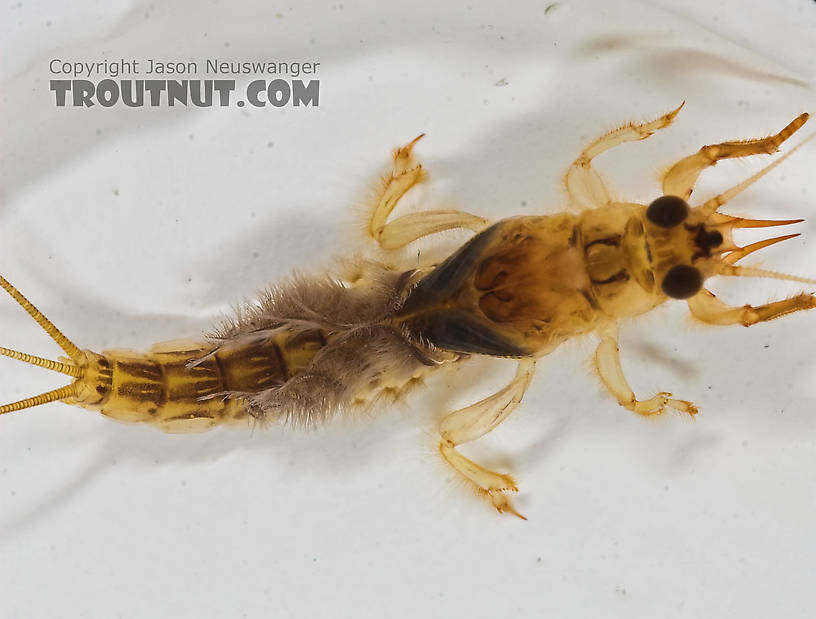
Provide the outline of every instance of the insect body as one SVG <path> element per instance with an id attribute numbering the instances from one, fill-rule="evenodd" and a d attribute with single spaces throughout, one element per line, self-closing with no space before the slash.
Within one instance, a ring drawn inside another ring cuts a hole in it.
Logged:
<path id="1" fill-rule="evenodd" d="M 55 361 L 0 347 L 0 354 L 72 376 L 71 384 L 0 408 L 2 414 L 57 400 L 98 411 L 119 420 L 151 423 L 166 431 L 191 431 L 250 417 L 315 425 L 336 411 L 370 406 L 379 399 L 395 400 L 434 369 L 478 354 L 515 359 L 519 367 L 512 382 L 493 396 L 445 416 L 440 425 L 440 454 L 501 512 L 517 513 L 507 495 L 517 487 L 510 476 L 489 470 L 462 456 L 455 447 L 481 437 L 501 423 L 521 401 L 538 359 L 569 338 L 594 333 L 600 338 L 593 361 L 603 384 L 622 406 L 643 416 L 660 415 L 668 407 L 693 416 L 698 408 L 664 391 L 640 401 L 628 385 L 619 360 L 617 322 L 644 313 L 670 299 L 685 299 L 694 317 L 706 323 L 751 325 L 792 312 L 816 307 L 816 296 L 804 293 L 760 306 L 727 306 L 704 287 L 705 280 L 715 275 L 769 277 L 812 283 L 816 281 L 735 264 L 750 253 L 795 235 L 780 236 L 741 247 L 731 237 L 735 229 L 793 224 L 803 220 L 752 220 L 719 213 L 719 208 L 783 160 L 779 160 L 724 193 L 693 207 L 687 204 L 700 172 L 722 159 L 773 152 L 808 120 L 804 113 L 777 134 L 767 138 L 710 145 L 674 164 L 663 177 L 663 193 L 648 205 L 614 202 L 590 162 L 595 156 L 623 142 L 644 139 L 672 122 L 680 107 L 652 122 L 626 125 L 596 140 L 575 160 L 565 177 L 571 210 L 553 215 L 516 217 L 494 223 L 458 210 L 432 210 L 390 218 L 401 197 L 425 176 L 412 154 L 416 140 L 395 152 L 393 168 L 382 184 L 367 230 L 385 251 L 444 230 L 466 228 L 476 234 L 440 264 L 407 269 L 365 261 L 344 278 L 297 278 L 266 292 L 256 304 L 247 305 L 202 342 L 167 342 L 144 352 L 79 350 L 3 277 L 0 284 L 58 343 L 68 357 Z"/>

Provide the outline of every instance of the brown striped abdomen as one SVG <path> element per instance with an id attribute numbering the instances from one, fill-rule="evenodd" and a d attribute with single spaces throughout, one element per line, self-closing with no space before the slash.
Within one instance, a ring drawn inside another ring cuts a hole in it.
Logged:
<path id="1" fill-rule="evenodd" d="M 85 350 L 89 360 L 77 397 L 65 400 L 122 421 L 150 423 L 167 432 L 188 432 L 205 430 L 215 425 L 242 420 L 248 415 L 242 397 L 279 387 L 310 362 L 314 356 L 326 343 L 325 335 L 318 329 L 303 331 L 279 329 L 245 335 L 217 348 L 210 343 L 179 341 L 157 344 L 146 353 L 123 350 L 104 351 L 101 355 Z"/>

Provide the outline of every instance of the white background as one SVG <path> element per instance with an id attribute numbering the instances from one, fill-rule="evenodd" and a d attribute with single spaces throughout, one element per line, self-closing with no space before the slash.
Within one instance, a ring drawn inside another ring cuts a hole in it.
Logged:
<path id="1" fill-rule="evenodd" d="M 145 347 L 155 341 L 197 335 L 233 303 L 297 270 L 316 273 L 363 246 L 359 231 L 374 180 L 387 168 L 389 149 L 425 131 L 418 153 L 431 175 L 406 207 L 456 206 L 490 218 L 562 210 L 561 174 L 587 141 L 625 121 L 650 119 L 687 101 L 674 126 L 642 143 L 625 145 L 597 160 L 619 198 L 647 202 L 658 195 L 660 171 L 705 143 L 774 133 L 802 111 L 815 111 L 816 3 L 802 1 L 623 2 L 425 2 L 42 2 L 6 0 L 0 10 L 0 270 L 83 348 Z M 59 403 L 0 418 L 0 616 L 5 617 L 805 617 L 813 609 L 816 433 L 815 314 L 793 315 L 752 329 L 696 326 L 682 303 L 673 302 L 623 327 L 622 354 L 627 373 L 640 396 L 663 388 L 702 407 L 694 423 L 674 414 L 652 423 L 624 411 L 601 389 L 588 361 L 594 341 L 571 342 L 543 360 L 522 408 L 493 435 L 465 449 L 470 456 L 519 477 L 516 504 L 529 521 L 498 515 L 466 489 L 435 455 L 436 422 L 445 412 L 491 393 L 513 375 L 512 363 L 481 359 L 433 379 L 403 405 L 361 420 L 340 420 L 317 432 L 237 428 L 180 436 L 122 424 Z M 319 108 L 57 109 L 48 88 L 50 59 L 93 60 L 135 57 L 173 60 L 293 60 L 321 62 Z M 809 220 L 796 228 L 804 236 L 763 252 L 762 266 L 816 277 L 816 144 L 810 144 L 730 205 L 728 213 Z M 8 298 L 0 304 L 0 344 L 53 358 L 59 351 Z M 5 359 L 0 366 L 0 397 L 9 402 L 57 386 L 62 377 Z M 813 286 L 745 279 L 711 283 L 728 301 L 758 303 Z M 758 157 L 705 171 L 695 199 L 701 200 L 747 177 L 770 159 Z M 451 234 L 441 241 L 449 249 L 466 237 Z"/>

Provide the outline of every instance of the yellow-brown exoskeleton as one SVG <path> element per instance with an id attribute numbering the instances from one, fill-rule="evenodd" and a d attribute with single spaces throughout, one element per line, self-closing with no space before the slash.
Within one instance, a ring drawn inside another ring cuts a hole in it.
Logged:
<path id="1" fill-rule="evenodd" d="M 361 263 L 352 276 L 297 278 L 269 290 L 201 341 L 161 343 L 145 353 L 109 350 L 100 354 L 77 348 L 2 276 L 0 284 L 56 341 L 68 357 L 54 361 L 0 347 L 0 354 L 72 376 L 71 384 L 0 408 L 0 414 L 59 400 L 126 421 L 149 423 L 169 432 L 198 430 L 248 417 L 314 426 L 337 411 L 370 406 L 379 399 L 395 400 L 434 369 L 477 354 L 516 359 L 517 372 L 512 382 L 496 394 L 441 419 L 439 450 L 446 461 L 501 512 L 517 513 L 507 496 L 517 488 L 511 476 L 488 470 L 458 453 L 457 446 L 483 436 L 502 422 L 516 408 L 533 376 L 536 360 L 569 338 L 594 333 L 600 338 L 593 362 L 604 385 L 624 408 L 644 416 L 660 415 L 667 407 L 694 416 L 696 407 L 663 391 L 643 400 L 635 397 L 622 371 L 618 350 L 618 321 L 649 311 L 671 298 L 685 300 L 693 316 L 705 323 L 753 325 L 788 313 L 816 307 L 816 296 L 806 293 L 758 306 L 727 306 L 703 286 L 714 275 L 772 277 L 810 283 L 816 280 L 735 265 L 749 253 L 796 235 L 781 236 L 740 247 L 732 240 L 733 229 L 793 224 L 803 220 L 754 220 L 725 215 L 717 210 L 783 160 L 784 156 L 742 183 L 705 202 L 691 206 L 688 202 L 700 172 L 722 159 L 772 153 L 809 119 L 803 113 L 778 133 L 766 138 L 708 145 L 670 167 L 663 177 L 662 194 L 646 205 L 613 201 L 591 162 L 595 156 L 621 143 L 644 139 L 671 124 L 679 108 L 649 123 L 626 125 L 590 143 L 564 176 L 570 210 L 552 215 L 514 217 L 496 222 L 456 210 L 432 210 L 390 218 L 401 197 L 425 176 L 423 168 L 412 156 L 418 138 L 395 152 L 392 171 L 383 179 L 367 230 L 383 249 L 397 249 L 427 235 L 458 228 L 473 230 L 474 236 L 440 264 L 404 270 L 371 261 Z"/>

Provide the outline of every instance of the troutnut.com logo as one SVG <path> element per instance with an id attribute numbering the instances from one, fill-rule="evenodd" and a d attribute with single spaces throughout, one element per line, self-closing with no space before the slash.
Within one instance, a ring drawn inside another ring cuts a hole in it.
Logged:
<path id="1" fill-rule="evenodd" d="M 92 62 L 72 61 L 56 58 L 49 62 L 49 73 L 60 78 L 50 80 L 50 89 L 54 94 L 55 104 L 60 107 L 111 107 L 119 105 L 130 107 L 187 106 L 204 107 L 236 105 L 241 108 L 247 104 L 256 107 L 319 106 L 320 80 L 304 77 L 316 75 L 320 62 L 232 61 L 209 59 L 202 63 L 196 61 L 168 62 L 151 59 L 141 60 L 132 59 L 108 60 Z M 253 75 L 266 77 L 251 80 L 239 89 L 236 79 L 208 78 L 200 79 L 202 75 L 220 76 Z M 132 78 L 140 74 L 145 78 Z"/>

